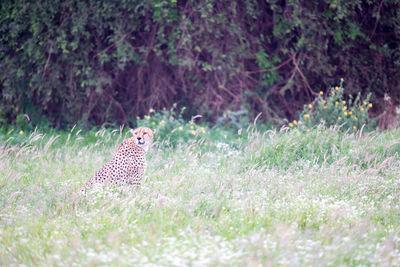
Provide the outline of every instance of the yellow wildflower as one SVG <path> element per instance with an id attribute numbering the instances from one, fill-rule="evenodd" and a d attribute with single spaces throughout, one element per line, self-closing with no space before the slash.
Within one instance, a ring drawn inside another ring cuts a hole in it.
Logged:
<path id="1" fill-rule="evenodd" d="M 312 104 L 308 104 L 308 108 L 312 108 Z"/>
<path id="2" fill-rule="evenodd" d="M 355 126 L 353 126 L 353 129 L 357 129 L 357 127 Z"/>
<path id="3" fill-rule="evenodd" d="M 149 111 L 149 113 L 153 113 L 154 111 L 154 109 L 150 108 Z"/>
<path id="4" fill-rule="evenodd" d="M 297 120 L 294 120 L 293 122 L 296 126 L 298 124 Z"/>
<path id="5" fill-rule="evenodd" d="M 342 101 L 343 104 L 346 104 L 346 101 Z"/>
<path id="6" fill-rule="evenodd" d="M 359 110 L 364 111 L 364 108 L 362 107 L 359 108 L 361 109 Z"/>
<path id="7" fill-rule="evenodd" d="M 325 105 L 326 101 L 326 100 L 322 100 L 322 101 Z"/>
<path id="8" fill-rule="evenodd" d="M 194 129 L 194 126 L 192 125 L 190 125 L 190 129 Z"/>
<path id="9" fill-rule="evenodd" d="M 358 117 L 356 116 L 354 116 L 354 120 L 358 120 Z"/>
<path id="10" fill-rule="evenodd" d="M 178 128 L 179 131 L 182 131 L 183 129 L 182 125 L 181 127 L 180 125 Z"/>
<path id="11" fill-rule="evenodd" d="M 367 103 L 365 100 L 363 103 L 366 107 Z"/>
<path id="12" fill-rule="evenodd" d="M 335 90 L 338 91 L 339 89 L 338 85 L 337 87 L 336 85 Z"/>
<path id="13" fill-rule="evenodd" d="M 349 111 L 349 115 L 352 115 L 352 111 Z"/>
<path id="14" fill-rule="evenodd" d="M 21 129 L 19 133 L 21 135 L 24 133 Z"/>
<path id="15" fill-rule="evenodd" d="M 341 80 L 343 83 L 344 79 L 345 78 L 340 78 L 340 82 Z"/>
<path id="16" fill-rule="evenodd" d="M 346 117 L 348 114 L 348 112 L 345 111 L 344 114 Z"/>
<path id="17" fill-rule="evenodd" d="M 153 125 L 157 124 L 153 121 L 152 124 Z"/>
<path id="18" fill-rule="evenodd" d="M 326 109 L 327 109 L 327 106 L 325 104 L 323 108 Z"/>
<path id="19" fill-rule="evenodd" d="M 343 119 L 339 116 L 338 119 L 339 120 Z"/>
<path id="20" fill-rule="evenodd" d="M 344 105 L 343 110 L 347 110 L 347 106 L 345 106 Z"/>
<path id="21" fill-rule="evenodd" d="M 200 127 L 201 132 L 204 134 L 206 131 L 203 127 Z"/>
<path id="22" fill-rule="evenodd" d="M 196 133 L 196 131 L 192 130 L 191 133 L 193 135 L 197 134 Z"/>
<path id="23" fill-rule="evenodd" d="M 322 91 L 319 92 L 321 96 L 322 95 L 325 93 Z"/>
<path id="24" fill-rule="evenodd" d="M 161 125 L 162 125 L 166 122 L 163 120 L 162 120 L 158 123 Z"/>
<path id="25" fill-rule="evenodd" d="M 308 114 L 304 114 L 304 117 L 305 119 L 310 117 L 310 115 Z"/>
<path id="26" fill-rule="evenodd" d="M 150 120 L 151 117 L 148 115 L 147 116 L 146 114 L 145 119 Z"/>
<path id="27" fill-rule="evenodd" d="M 371 103 L 369 103 L 368 107 L 369 105 L 369 108 L 372 108 L 373 104 Z"/>
<path id="28" fill-rule="evenodd" d="M 338 105 L 340 103 L 337 101 L 335 101 L 335 105 Z"/>
<path id="29" fill-rule="evenodd" d="M 289 123 L 289 127 L 293 128 L 292 127 L 295 125 L 293 123 Z"/>

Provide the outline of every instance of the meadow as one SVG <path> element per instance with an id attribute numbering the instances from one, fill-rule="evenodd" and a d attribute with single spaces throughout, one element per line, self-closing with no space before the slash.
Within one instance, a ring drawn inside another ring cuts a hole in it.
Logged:
<path id="1" fill-rule="evenodd" d="M 81 185 L 110 159 L 117 145 L 128 135 L 126 129 L 102 129 L 83 132 L 75 128 L 68 131 L 24 131 L 10 128 L 0 134 L 0 265 L 7 266 L 245 266 L 400 266 L 400 130 L 363 132 L 362 130 L 344 133 L 336 127 L 315 127 L 308 131 L 287 128 L 264 130 L 251 126 L 239 131 L 202 127 L 197 129 L 190 125 L 172 129 L 174 134 L 189 131 L 186 139 L 171 139 L 167 133 L 158 138 L 148 154 L 148 167 L 141 188 L 101 186 L 95 187 L 85 195 L 77 193 Z"/>

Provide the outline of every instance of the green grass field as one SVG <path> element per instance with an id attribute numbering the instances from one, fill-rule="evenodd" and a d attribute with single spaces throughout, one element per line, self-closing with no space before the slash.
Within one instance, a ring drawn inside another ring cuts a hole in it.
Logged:
<path id="1" fill-rule="evenodd" d="M 381 132 L 344 134 L 332 129 L 316 128 L 307 133 L 296 130 L 268 131 L 264 132 L 249 128 L 240 134 L 216 129 L 208 131 L 206 135 L 172 146 L 166 137 L 157 141 L 148 155 L 148 168 L 141 188 L 96 186 L 85 196 L 76 193 L 81 185 L 109 160 L 115 148 L 124 139 L 124 133 L 119 130 L 101 130 L 84 133 L 74 129 L 70 132 L 32 133 L 6 132 L 1 135 L 0 148 L 0 266 L 94 266 L 98 265 L 131 266 L 389 266 L 400 266 L 400 130 Z"/>

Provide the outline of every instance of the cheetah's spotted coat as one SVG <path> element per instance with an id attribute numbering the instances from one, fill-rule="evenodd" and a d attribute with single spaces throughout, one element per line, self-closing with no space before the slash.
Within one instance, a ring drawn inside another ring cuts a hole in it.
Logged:
<path id="1" fill-rule="evenodd" d="M 104 165 L 93 177 L 88 180 L 82 189 L 83 191 L 96 183 L 124 184 L 141 185 L 141 180 L 146 169 L 146 153 L 153 141 L 153 131 L 146 127 L 141 127 L 134 130 L 131 130 L 133 137 L 125 139 L 119 146 L 111 161 Z"/>

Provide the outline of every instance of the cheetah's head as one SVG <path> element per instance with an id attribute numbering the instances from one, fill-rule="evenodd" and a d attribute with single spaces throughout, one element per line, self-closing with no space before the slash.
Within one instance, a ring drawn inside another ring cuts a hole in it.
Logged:
<path id="1" fill-rule="evenodd" d="M 146 151 L 148 151 L 148 150 L 151 145 L 153 141 L 153 135 L 156 132 L 146 127 L 139 127 L 139 128 L 132 130 L 131 131 L 132 134 L 136 145 L 142 148 Z"/>

